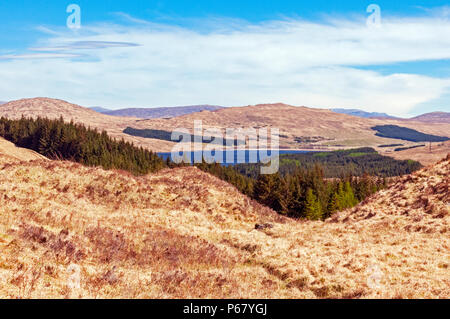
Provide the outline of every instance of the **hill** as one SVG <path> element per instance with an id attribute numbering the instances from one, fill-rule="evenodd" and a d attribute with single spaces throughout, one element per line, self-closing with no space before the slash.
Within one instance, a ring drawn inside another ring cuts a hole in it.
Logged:
<path id="1" fill-rule="evenodd" d="M 123 130 L 130 126 L 134 126 L 139 120 L 138 118 L 114 116 L 99 113 L 91 109 L 57 99 L 45 98 L 34 98 L 30 99 L 23 99 L 9 102 L 0 106 L 0 117 L 4 117 L 12 119 L 20 119 L 22 116 L 35 118 L 40 117 L 46 117 L 52 119 L 57 119 L 61 117 L 67 122 L 72 121 L 82 124 L 88 127 L 97 129 L 101 131 L 104 130 L 112 137 L 118 139 L 123 139 L 127 141 L 154 151 L 170 151 L 174 143 L 153 139 L 151 140 L 143 138 L 131 136 L 123 133 Z"/>
<path id="2" fill-rule="evenodd" d="M 365 118 L 396 118 L 392 116 L 391 116 L 386 113 L 372 112 L 367 112 L 362 110 L 356 109 L 335 108 L 334 108 L 330 110 L 337 113 L 338 113 L 350 115 Z"/>
<path id="3" fill-rule="evenodd" d="M 365 131 L 367 120 L 342 114 L 338 114 L 328 110 L 289 106 L 284 104 L 266 104 L 251 106 L 226 108 L 214 112 L 206 111 L 177 117 L 169 119 L 156 119 L 137 122 L 136 128 L 156 129 L 170 131 L 174 128 L 185 128 L 192 129 L 194 120 L 201 120 L 204 127 L 235 128 L 243 127 L 250 128 L 270 127 L 279 128 L 281 137 L 280 142 L 282 148 L 299 149 L 313 145 L 319 146 L 324 143 L 328 145 L 335 144 L 361 144 L 361 140 L 372 139 L 374 134 Z M 355 136 L 359 137 L 357 142 Z"/>
<path id="4" fill-rule="evenodd" d="M 449 232 L 450 210 L 450 153 L 446 159 L 434 165 L 421 170 L 412 174 L 401 177 L 396 183 L 386 190 L 382 190 L 356 207 L 347 211 L 335 214 L 329 221 L 356 222 L 369 221 L 368 223 L 373 225 L 380 222 L 389 223 L 399 229 L 405 230 L 409 232 L 419 232 L 445 234 Z"/>
<path id="5" fill-rule="evenodd" d="M 87 108 L 61 100 L 46 98 L 33 98 L 29 99 L 23 99 L 9 102 L 0 106 L 0 116 L 6 117 L 12 119 L 20 119 L 22 116 L 35 118 L 39 116 L 51 119 L 57 119 L 62 117 L 67 121 L 73 120 L 75 122 L 84 124 L 88 126 L 100 128 L 106 128 L 120 123 L 121 119 L 115 117 L 104 115 Z"/>
<path id="6" fill-rule="evenodd" d="M 427 123 L 410 120 L 364 118 L 343 114 L 339 114 L 328 110 L 293 106 L 280 103 L 276 104 L 265 104 L 241 107 L 231 107 L 212 112 L 207 111 L 185 115 L 169 119 L 153 119 L 138 121 L 133 128 L 140 129 L 166 131 L 170 132 L 175 128 L 187 128 L 192 130 L 194 120 L 201 120 L 204 128 L 208 127 L 229 128 L 251 128 L 272 127 L 280 129 L 280 148 L 284 149 L 321 150 L 331 150 L 361 147 L 373 147 L 382 153 L 391 156 L 397 156 L 397 154 L 392 154 L 393 150 L 384 148 L 378 148 L 379 145 L 392 144 L 397 144 L 401 140 L 376 136 L 371 128 L 378 125 L 397 125 L 413 129 L 425 134 L 436 135 L 450 137 L 450 126 L 443 123 Z M 417 144 L 413 142 L 404 144 L 406 148 Z M 447 153 L 439 153 L 438 157 L 443 157 Z"/>
<path id="7" fill-rule="evenodd" d="M 99 168 L 87 168 L 75 163 L 43 160 L 20 162 L 0 154 L 0 250 L 0 298 L 30 297 L 35 298 L 64 297 L 180 298 L 450 298 L 448 278 L 450 236 L 448 204 L 450 159 L 401 179 L 389 189 L 378 193 L 357 208 L 339 213 L 326 222 L 298 221 L 284 218 L 242 195 L 232 186 L 192 167 L 163 170 L 155 174 L 139 177 L 119 171 L 106 171 Z"/>
<path id="8" fill-rule="evenodd" d="M 112 116 L 98 113 L 92 110 L 60 100 L 45 98 L 36 98 L 8 102 L 0 107 L 0 117 L 18 118 L 22 116 L 58 118 L 62 115 L 65 121 L 71 120 L 101 130 L 106 130 L 109 135 L 115 138 L 122 139 L 156 152 L 170 152 L 175 144 L 174 142 L 153 138 L 147 138 L 125 134 L 124 130 L 128 127 L 136 129 L 157 130 L 164 132 L 171 132 L 176 128 L 185 128 L 192 129 L 194 120 L 202 120 L 204 127 L 235 128 L 243 127 L 248 128 L 274 127 L 280 129 L 280 145 L 281 149 L 326 150 L 332 150 L 362 147 L 373 147 L 383 154 L 401 159 L 405 159 L 402 153 L 407 152 L 409 159 L 418 160 L 428 163 L 447 154 L 444 150 L 437 148 L 435 152 L 428 154 L 424 153 L 416 157 L 414 150 L 395 152 L 390 148 L 378 148 L 378 145 L 397 144 L 399 140 L 376 136 L 371 127 L 379 125 L 396 125 L 413 129 L 425 134 L 429 134 L 450 137 L 450 126 L 446 123 L 423 122 L 410 120 L 382 119 L 367 119 L 333 112 L 329 110 L 290 106 L 283 104 L 267 104 L 239 107 L 232 107 L 211 111 L 198 112 L 166 119 L 150 119 L 144 120 L 136 118 Z M 414 146 L 418 143 L 408 142 L 403 147 Z"/>
<path id="9" fill-rule="evenodd" d="M 146 108 L 130 108 L 115 110 L 111 110 L 100 108 L 96 108 L 95 110 L 104 114 L 115 116 L 127 117 L 142 118 L 167 118 L 179 116 L 198 112 L 207 111 L 213 111 L 218 110 L 224 107 L 209 105 L 195 105 L 193 106 L 186 106 L 168 107 Z"/>
<path id="10" fill-rule="evenodd" d="M 107 131 L 109 135 L 115 138 L 123 138 L 128 141 L 136 143 L 136 139 L 131 138 L 122 132 L 126 127 L 134 124 L 136 119 L 111 116 L 99 113 L 87 108 L 58 99 L 42 98 L 31 98 L 12 101 L 0 106 L 0 117 L 5 117 L 11 119 L 19 119 L 23 116 L 28 117 L 35 118 L 39 117 L 53 119 L 58 119 L 61 117 L 67 122 L 73 121 L 84 125 L 88 127 Z"/>
<path id="11" fill-rule="evenodd" d="M 440 123 L 446 123 L 450 124 L 450 113 L 448 112 L 431 112 L 433 113 L 428 113 L 412 118 L 411 120 L 423 122 Z"/>

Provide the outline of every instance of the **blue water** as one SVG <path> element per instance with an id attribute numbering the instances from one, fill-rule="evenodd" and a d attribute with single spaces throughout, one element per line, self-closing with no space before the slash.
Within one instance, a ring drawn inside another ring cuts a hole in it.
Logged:
<path id="1" fill-rule="evenodd" d="M 233 165 L 238 164 L 238 150 L 230 150 L 228 151 L 221 151 L 223 154 L 223 161 L 222 165 Z M 250 163 L 250 156 L 260 162 L 262 158 L 260 156 L 259 151 L 253 151 L 245 150 L 245 163 Z M 194 155 L 198 158 L 202 155 L 202 152 L 186 152 L 186 155 L 183 155 L 180 151 L 180 156 L 184 158 L 190 158 L 192 164 L 194 161 Z M 280 150 L 278 154 L 301 154 L 310 153 L 311 151 L 286 150 Z M 169 157 L 173 160 L 169 151 L 165 153 L 156 153 L 165 160 Z M 227 155 L 230 156 L 233 152 L 233 160 L 229 162 L 227 160 Z M 269 149 L 266 155 L 270 158 L 272 155 Z M 266 153 L 264 150 L 262 156 L 264 156 Z M 212 155 L 214 156 L 215 154 L 213 151 Z M 243 163 L 244 161 L 240 162 Z M 267 163 L 267 157 L 266 160 Z"/>

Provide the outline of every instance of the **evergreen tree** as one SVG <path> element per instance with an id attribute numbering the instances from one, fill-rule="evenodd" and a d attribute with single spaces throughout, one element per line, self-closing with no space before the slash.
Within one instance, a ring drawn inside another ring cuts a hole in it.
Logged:
<path id="1" fill-rule="evenodd" d="M 316 196 L 313 192 L 313 190 L 309 188 L 306 193 L 305 214 L 306 217 L 311 220 L 318 220 L 322 218 L 322 212 L 320 204 Z"/>

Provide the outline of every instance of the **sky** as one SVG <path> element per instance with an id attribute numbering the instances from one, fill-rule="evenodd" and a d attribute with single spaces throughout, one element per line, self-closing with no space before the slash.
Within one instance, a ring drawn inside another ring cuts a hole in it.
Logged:
<path id="1" fill-rule="evenodd" d="M 133 0 L 124 1 L 106 0 L 76 0 L 68 1 L 16 0 L 0 2 L 0 101 L 42 96 L 61 99 L 85 106 L 100 106 L 112 109 L 131 107 L 154 107 L 207 104 L 226 106 L 236 106 L 281 102 L 294 105 L 327 108 L 356 108 L 402 116 L 411 116 L 433 111 L 450 111 L 450 3 L 435 0 L 417 1 L 337 1 L 199 0 L 195 1 Z"/>

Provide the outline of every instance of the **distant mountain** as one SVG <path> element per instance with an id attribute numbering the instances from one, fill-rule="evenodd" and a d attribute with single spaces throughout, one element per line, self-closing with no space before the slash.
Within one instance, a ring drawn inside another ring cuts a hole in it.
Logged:
<path id="1" fill-rule="evenodd" d="M 90 107 L 90 109 L 95 111 L 99 113 L 104 113 L 112 111 L 113 110 L 101 107 Z"/>
<path id="2" fill-rule="evenodd" d="M 436 123 L 450 123 L 450 113 L 448 112 L 434 112 L 430 113 L 427 113 L 410 119 L 412 120 L 431 123 L 429 122 Z"/>
<path id="3" fill-rule="evenodd" d="M 0 101 L 0 105 L 7 103 L 8 102 Z"/>
<path id="4" fill-rule="evenodd" d="M 356 109 L 351 109 L 335 108 L 330 110 L 336 113 L 337 113 L 350 115 L 365 118 L 396 118 L 385 113 L 373 112 L 367 112 L 362 110 Z"/>
<path id="5" fill-rule="evenodd" d="M 98 112 L 105 114 L 114 116 L 127 117 L 143 118 L 147 119 L 154 118 L 168 118 L 194 113 L 204 111 L 214 111 L 224 108 L 220 106 L 206 105 L 194 105 L 192 106 L 164 107 L 154 108 L 130 108 L 115 110 L 109 110 L 102 108 L 97 107 L 92 109 Z"/>

